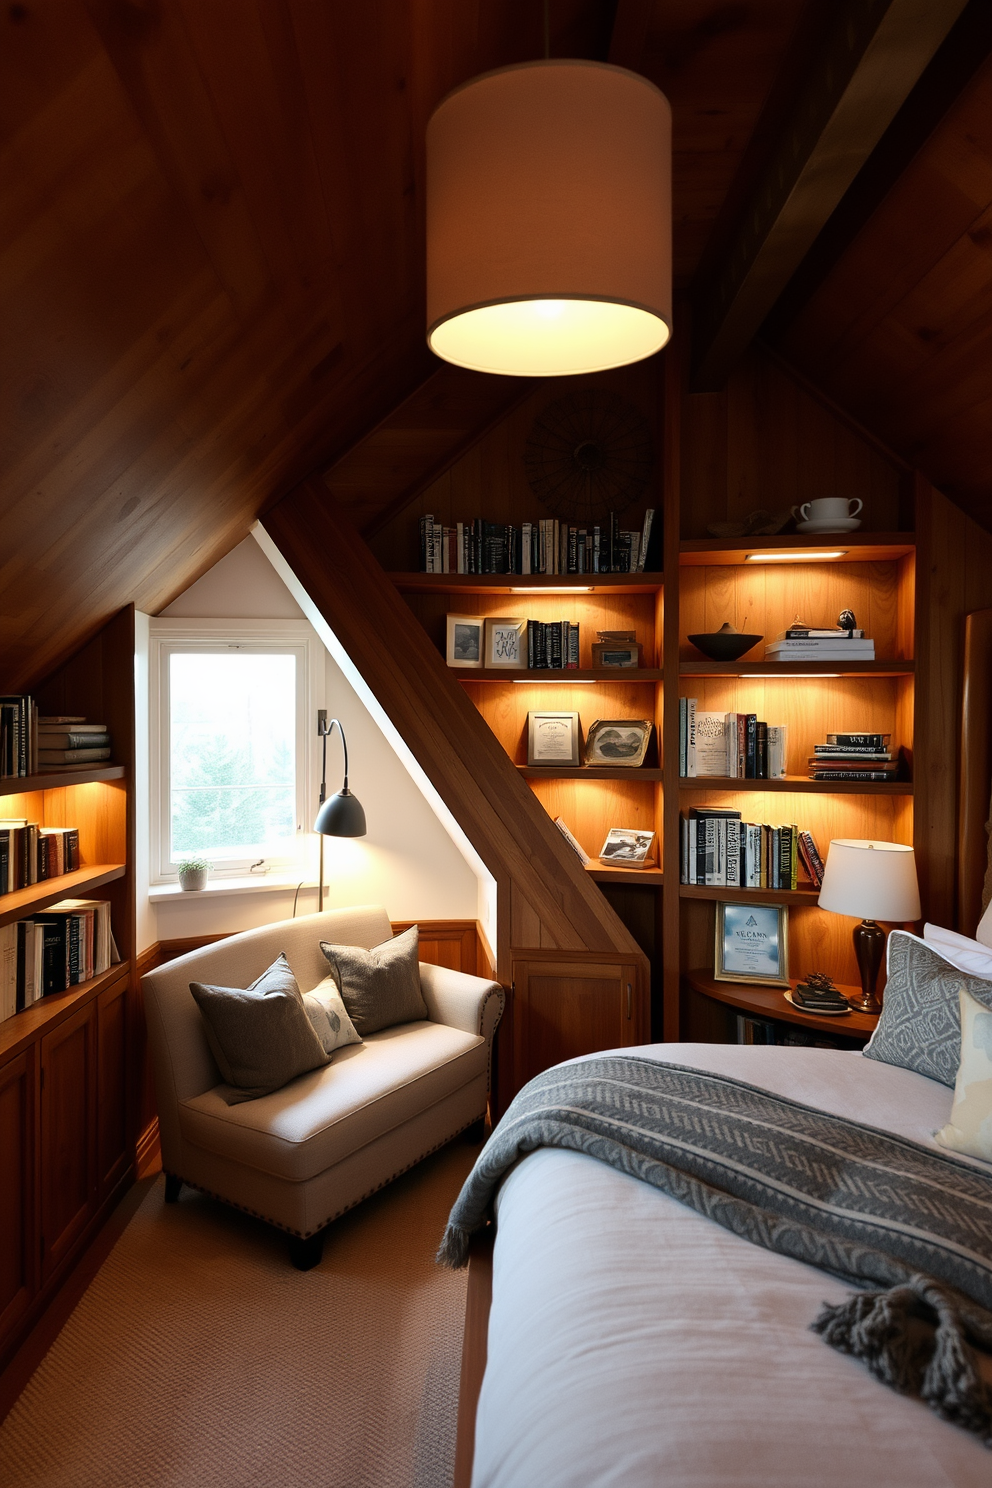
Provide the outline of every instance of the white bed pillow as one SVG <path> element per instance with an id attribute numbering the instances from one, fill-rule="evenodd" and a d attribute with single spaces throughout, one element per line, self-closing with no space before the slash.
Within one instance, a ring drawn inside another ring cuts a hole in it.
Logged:
<path id="1" fill-rule="evenodd" d="M 924 941 L 933 945 L 940 955 L 959 969 L 979 978 L 992 980 L 992 950 L 989 945 L 944 928 L 927 923 L 924 928 Z"/>
<path id="2" fill-rule="evenodd" d="M 983 914 L 976 931 L 976 940 L 988 947 L 992 947 L 992 902 Z"/>
<path id="3" fill-rule="evenodd" d="M 961 1060 L 955 1085 L 954 1098 L 949 1123 L 934 1134 L 937 1142 L 948 1149 L 992 1163 L 992 1011 L 983 1006 L 962 986 L 959 993 L 961 1029 Z"/>

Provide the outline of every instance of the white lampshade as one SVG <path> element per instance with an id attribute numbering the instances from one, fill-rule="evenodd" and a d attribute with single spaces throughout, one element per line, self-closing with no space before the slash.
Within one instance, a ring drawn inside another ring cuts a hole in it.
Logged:
<path id="1" fill-rule="evenodd" d="M 577 60 L 548 60 L 502 69 L 476 78 L 445 97 L 427 128 L 427 340 L 435 354 L 452 363 L 479 371 L 528 376 L 588 373 L 637 361 L 658 351 L 670 338 L 672 317 L 671 194 L 671 112 L 665 96 L 643 76 L 606 64 Z"/>
<path id="2" fill-rule="evenodd" d="M 892 922 L 911 922 L 920 918 L 921 908 L 913 848 L 905 845 L 884 841 L 838 839 L 830 842 L 818 903 L 822 908 L 839 914 L 865 919 Z"/>

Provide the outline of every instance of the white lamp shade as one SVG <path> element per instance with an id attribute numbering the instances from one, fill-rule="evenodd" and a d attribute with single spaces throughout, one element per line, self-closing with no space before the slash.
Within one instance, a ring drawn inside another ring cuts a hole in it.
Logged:
<path id="1" fill-rule="evenodd" d="M 553 59 L 499 70 L 471 81 L 447 96 L 434 113 L 427 128 L 427 321 L 429 346 L 441 358 L 473 370 L 527 376 L 588 373 L 637 361 L 658 351 L 670 338 L 672 321 L 671 194 L 671 112 L 665 96 L 645 77 L 603 63 Z"/>
<path id="2" fill-rule="evenodd" d="M 865 919 L 893 922 L 911 922 L 920 918 L 921 908 L 913 848 L 906 845 L 883 841 L 837 839 L 830 842 L 818 903 L 820 907 L 839 914 Z"/>

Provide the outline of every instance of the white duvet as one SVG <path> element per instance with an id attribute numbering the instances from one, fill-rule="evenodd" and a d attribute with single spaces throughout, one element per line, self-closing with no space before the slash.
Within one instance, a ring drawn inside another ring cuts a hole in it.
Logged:
<path id="1" fill-rule="evenodd" d="M 875 1381 L 860 1363 L 834 1352 L 809 1330 L 823 1302 L 841 1300 L 851 1289 L 814 1268 L 751 1245 L 648 1186 L 586 1155 L 544 1148 L 521 1161 L 499 1191 L 487 1367 L 479 1404 L 473 1488 L 849 1488 L 992 1488 L 992 1455 L 973 1437 Z M 844 1051 L 681 1044 L 618 1050 L 731 1075 L 822 1109 L 913 1138 L 938 1150 L 932 1134 L 948 1120 L 953 1092 L 924 1077 Z"/>

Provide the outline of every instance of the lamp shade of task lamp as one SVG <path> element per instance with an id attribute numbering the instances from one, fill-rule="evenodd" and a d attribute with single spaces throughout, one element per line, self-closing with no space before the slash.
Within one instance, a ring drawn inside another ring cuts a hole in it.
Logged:
<path id="1" fill-rule="evenodd" d="M 318 811 L 313 830 L 320 835 L 318 912 L 323 911 L 324 885 L 324 836 L 353 838 L 365 836 L 367 831 L 366 817 L 363 807 L 349 789 L 348 778 L 348 753 L 345 733 L 339 720 L 331 719 L 328 723 L 326 711 L 320 710 L 318 714 L 318 733 L 322 740 L 322 773 Z M 344 759 L 344 775 L 342 789 L 326 800 L 326 767 L 327 739 L 336 727 L 341 737 Z"/>
<path id="2" fill-rule="evenodd" d="M 672 328 L 671 170 L 671 111 L 666 97 L 645 77 L 602 62 L 552 59 L 503 68 L 471 80 L 445 97 L 427 127 L 427 340 L 436 355 L 463 368 L 508 375 L 549 376 L 595 372 L 641 360 L 667 344 Z"/>
<path id="3" fill-rule="evenodd" d="M 821 908 L 838 914 L 862 918 L 853 933 L 854 946 L 861 977 L 862 996 L 851 1003 L 856 1010 L 878 1014 L 882 1009 L 875 989 L 886 943 L 886 932 L 876 921 L 911 922 L 920 918 L 921 908 L 914 853 L 912 847 L 887 841 L 838 839 L 830 842 L 818 903 Z"/>

